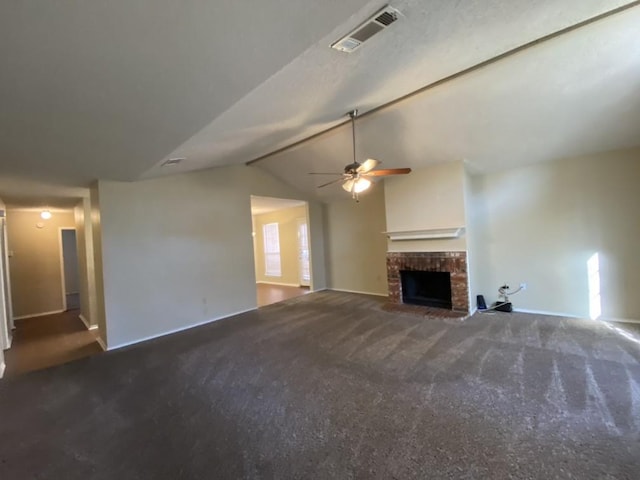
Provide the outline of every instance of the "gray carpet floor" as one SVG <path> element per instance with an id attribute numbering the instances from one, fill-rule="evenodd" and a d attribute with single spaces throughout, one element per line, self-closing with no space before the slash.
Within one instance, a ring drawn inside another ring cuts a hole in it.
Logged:
<path id="1" fill-rule="evenodd" d="M 640 335 L 635 329 L 592 321 L 522 314 L 475 315 L 465 322 L 436 320 L 384 312 L 377 297 L 321 291 L 185 332 L 0 382 L 0 479 L 28 479 L 348 479 L 472 478 L 487 479 L 640 479 Z"/>

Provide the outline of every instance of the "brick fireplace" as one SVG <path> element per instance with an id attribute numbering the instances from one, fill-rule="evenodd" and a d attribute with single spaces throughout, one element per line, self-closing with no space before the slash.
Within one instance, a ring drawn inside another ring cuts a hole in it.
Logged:
<path id="1" fill-rule="evenodd" d="M 469 313 L 469 292 L 467 258 L 466 252 L 387 252 L 387 270 L 389 290 L 389 303 L 399 305 L 404 303 L 402 296 L 401 271 L 445 272 L 450 274 L 451 288 L 451 310 L 459 312 Z"/>

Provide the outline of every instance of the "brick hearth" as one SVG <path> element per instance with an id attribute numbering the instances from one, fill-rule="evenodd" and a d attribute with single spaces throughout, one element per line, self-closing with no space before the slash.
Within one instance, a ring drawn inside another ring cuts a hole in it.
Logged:
<path id="1" fill-rule="evenodd" d="M 452 310 L 469 313 L 469 294 L 467 260 L 466 252 L 387 252 L 387 268 L 389 291 L 389 302 L 393 304 L 403 304 L 400 274 L 401 270 L 440 272 L 449 272 L 451 276 L 452 304 Z"/>

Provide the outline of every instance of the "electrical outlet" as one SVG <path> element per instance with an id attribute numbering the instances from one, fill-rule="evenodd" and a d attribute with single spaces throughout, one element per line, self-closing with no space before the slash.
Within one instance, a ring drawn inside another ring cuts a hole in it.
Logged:
<path id="1" fill-rule="evenodd" d="M 521 282 L 520 287 L 522 290 L 526 290 L 527 288 L 527 283 L 522 283 Z"/>

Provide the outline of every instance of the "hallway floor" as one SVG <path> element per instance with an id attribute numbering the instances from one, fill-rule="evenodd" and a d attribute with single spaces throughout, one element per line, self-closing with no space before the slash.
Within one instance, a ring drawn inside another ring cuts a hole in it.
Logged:
<path id="1" fill-rule="evenodd" d="M 275 285 L 271 284 L 257 283 L 257 301 L 258 307 L 262 307 L 310 293 L 310 287 L 299 287 Z"/>
<path id="2" fill-rule="evenodd" d="M 19 320 L 15 322 L 12 347 L 4 352 L 7 368 L 5 376 L 9 377 L 66 363 L 81 358 L 102 352 L 102 347 L 97 343 L 95 333 L 86 329 L 85 324 L 79 319 L 79 310 L 71 310 L 63 313 Z"/>

